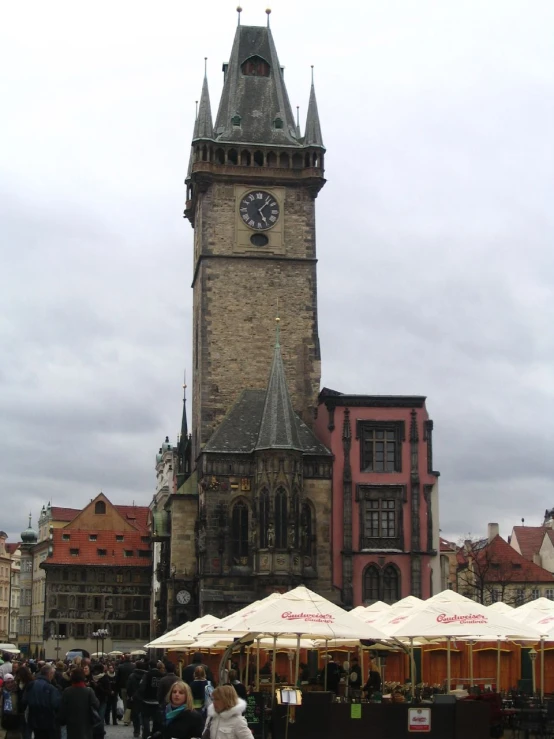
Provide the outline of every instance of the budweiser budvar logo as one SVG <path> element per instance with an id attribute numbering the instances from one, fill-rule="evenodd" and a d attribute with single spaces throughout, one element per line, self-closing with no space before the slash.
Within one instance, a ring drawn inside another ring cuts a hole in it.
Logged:
<path id="1" fill-rule="evenodd" d="M 552 622 L 554 619 L 554 617 L 553 616 L 549 616 L 537 622 L 539 624 L 546 624 Z"/>
<path id="2" fill-rule="evenodd" d="M 399 616 L 395 618 L 390 621 L 390 624 L 396 624 L 400 623 L 408 617 L 404 615 L 405 616 Z"/>
<path id="3" fill-rule="evenodd" d="M 281 618 L 289 621 L 298 620 L 302 620 L 310 622 L 325 623 L 333 623 L 335 619 L 333 615 L 323 613 L 319 614 L 307 613 L 303 612 L 297 613 L 286 611 L 281 614 Z"/>
<path id="4" fill-rule="evenodd" d="M 488 624 L 488 618 L 483 614 L 457 614 L 449 615 L 442 613 L 437 616 L 436 621 L 445 624 L 458 623 L 463 625 L 468 624 Z"/>

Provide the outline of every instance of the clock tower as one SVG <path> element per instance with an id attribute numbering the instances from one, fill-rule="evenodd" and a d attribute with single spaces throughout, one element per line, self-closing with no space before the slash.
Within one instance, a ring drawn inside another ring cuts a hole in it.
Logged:
<path id="1" fill-rule="evenodd" d="M 313 79 L 304 134 L 294 118 L 271 31 L 268 27 L 245 26 L 238 24 L 229 61 L 223 65 L 224 85 L 214 125 L 212 118 L 207 79 L 205 75 L 195 126 L 186 183 L 187 193 L 185 214 L 194 229 L 193 314 L 193 463 L 244 389 L 265 390 L 272 359 L 276 315 L 280 316 L 280 340 L 282 357 L 293 409 L 309 427 L 313 422 L 320 382 L 320 355 L 317 315 L 315 200 L 324 182 L 324 150 L 313 83 Z"/>

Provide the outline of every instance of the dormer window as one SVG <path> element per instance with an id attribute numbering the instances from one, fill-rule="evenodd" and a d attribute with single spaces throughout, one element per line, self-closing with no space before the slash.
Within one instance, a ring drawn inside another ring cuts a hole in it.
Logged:
<path id="1" fill-rule="evenodd" d="M 279 117 L 276 117 L 274 121 L 274 128 L 277 129 L 283 129 L 284 124 L 283 121 L 284 120 Z"/>
<path id="2" fill-rule="evenodd" d="M 231 122 L 234 127 L 240 127 L 241 125 L 241 117 L 237 114 L 231 118 Z"/>
<path id="3" fill-rule="evenodd" d="M 241 70 L 243 75 L 248 76 L 269 77 L 270 71 L 269 65 L 265 60 L 258 56 L 252 56 L 242 63 Z"/>

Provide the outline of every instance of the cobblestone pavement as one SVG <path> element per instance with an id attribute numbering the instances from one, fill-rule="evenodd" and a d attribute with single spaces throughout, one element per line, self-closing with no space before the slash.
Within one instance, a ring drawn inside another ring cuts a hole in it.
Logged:
<path id="1" fill-rule="evenodd" d="M 127 727 L 122 724 L 124 723 L 120 723 L 114 726 L 110 724 L 105 727 L 106 729 L 105 739 L 133 739 L 133 729 L 132 725 Z"/>

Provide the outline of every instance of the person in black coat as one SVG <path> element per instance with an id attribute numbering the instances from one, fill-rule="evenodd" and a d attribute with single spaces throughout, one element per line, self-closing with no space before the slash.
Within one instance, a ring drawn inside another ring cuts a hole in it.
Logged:
<path id="1" fill-rule="evenodd" d="M 86 685 L 84 672 L 79 668 L 75 668 L 71 674 L 71 687 L 66 688 L 62 694 L 60 714 L 59 718 L 61 724 L 67 726 L 67 739 L 93 739 L 93 726 L 91 712 L 91 706 L 98 711 L 99 703 L 93 690 Z"/>
<path id="2" fill-rule="evenodd" d="M 214 678 L 210 668 L 202 662 L 202 656 L 200 652 L 194 653 L 192 663 L 186 667 L 182 674 L 182 679 L 190 686 L 194 680 L 195 669 L 200 666 L 204 668 L 207 680 L 211 682 L 215 686 Z"/>
<path id="3" fill-rule="evenodd" d="M 58 734 L 58 726 L 57 715 L 61 700 L 61 694 L 57 687 L 51 684 L 55 669 L 50 665 L 44 665 L 36 679 L 29 684 L 23 694 L 23 709 L 28 708 L 28 725 L 33 730 L 35 739 L 56 739 Z"/>
<path id="4" fill-rule="evenodd" d="M 169 695 L 169 700 L 166 708 L 163 727 L 159 736 L 163 739 L 192 739 L 202 736 L 203 726 L 203 721 L 201 715 L 197 711 L 193 710 L 193 700 L 191 690 L 187 683 L 177 680 L 171 687 Z"/>
<path id="5" fill-rule="evenodd" d="M 235 690 L 239 698 L 241 698 L 246 701 L 247 699 L 247 691 L 245 685 L 241 683 L 238 677 L 238 673 L 236 669 L 231 669 L 228 676 L 229 682 Z"/>
<path id="6" fill-rule="evenodd" d="M 140 737 L 141 719 L 141 700 L 138 691 L 142 680 L 146 674 L 146 664 L 142 661 L 137 661 L 134 670 L 130 675 L 127 682 L 127 704 L 130 709 L 130 720 L 133 726 L 133 737 Z"/>

